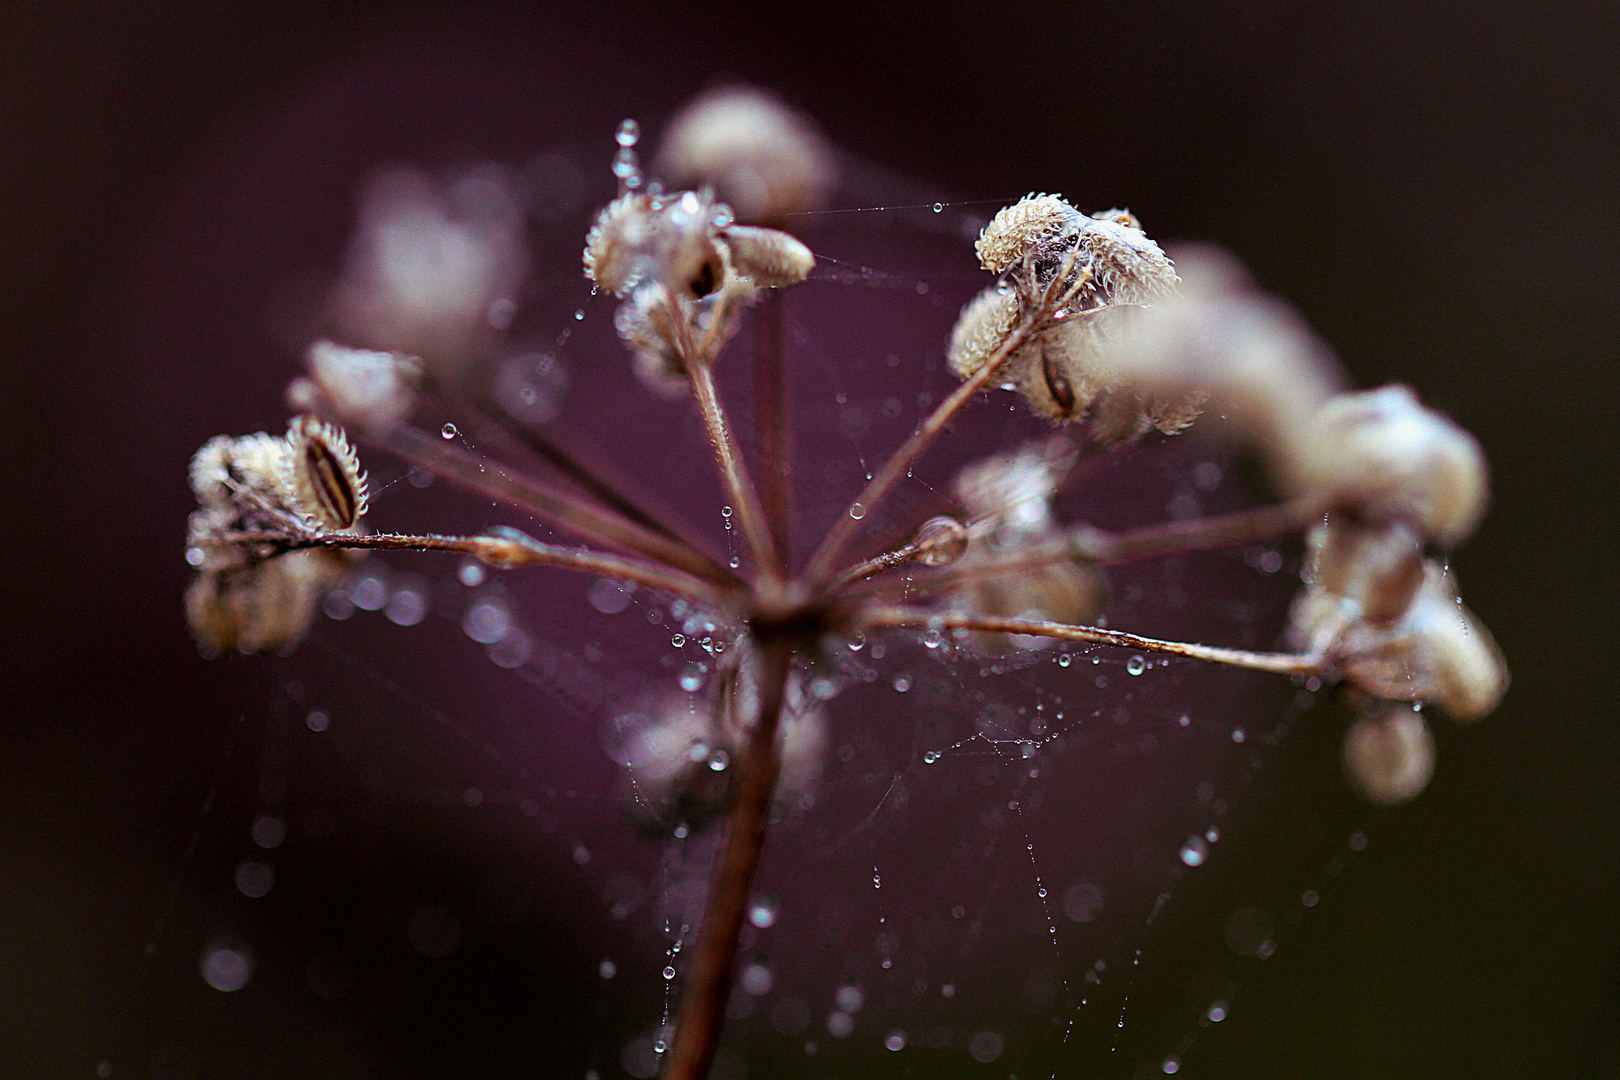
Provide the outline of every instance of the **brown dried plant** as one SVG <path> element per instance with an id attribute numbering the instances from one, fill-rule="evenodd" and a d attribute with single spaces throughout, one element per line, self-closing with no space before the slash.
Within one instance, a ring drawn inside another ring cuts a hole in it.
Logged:
<path id="1" fill-rule="evenodd" d="M 812 784 L 820 768 L 821 725 L 804 676 L 838 642 L 893 629 L 976 655 L 1033 649 L 1061 641 L 1120 647 L 1321 680 L 1357 711 L 1343 751 L 1350 779 L 1373 802 L 1412 799 L 1433 773 L 1433 742 L 1419 708 L 1432 702 L 1463 723 L 1493 710 L 1508 678 L 1496 645 L 1462 605 L 1441 557 L 1476 527 L 1487 499 L 1484 457 L 1470 436 L 1400 386 L 1350 393 L 1325 349 L 1282 303 L 1257 291 L 1228 256 L 1191 248 L 1173 263 L 1127 210 L 1083 214 L 1057 195 L 1032 195 L 1000 211 L 979 236 L 977 255 L 995 280 L 963 309 L 945 354 L 961 383 L 885 461 L 802 562 L 789 549 L 792 432 L 783 387 L 780 294 L 812 273 L 815 254 L 779 226 L 824 196 L 833 168 L 813 127 L 758 91 L 732 91 L 702 98 L 673 124 L 658 161 L 676 189 L 643 182 L 633 123 L 619 130 L 619 191 L 585 238 L 585 274 L 621 301 L 614 325 L 650 390 L 692 395 L 747 554 L 730 566 L 629 498 L 569 448 L 529 439 L 568 484 L 514 470 L 496 470 L 410 421 L 424 392 L 457 399 L 489 332 L 485 315 L 523 272 L 522 252 L 501 241 L 499 205 L 468 226 L 436 218 L 430 192 L 409 191 L 416 218 L 387 242 L 408 245 L 405 272 L 376 259 L 350 274 L 338 304 L 349 342 L 317 341 L 288 397 L 299 413 L 285 436 L 216 437 L 195 455 L 188 558 L 199 572 L 186 597 L 190 626 L 205 650 L 286 651 L 303 635 L 322 596 L 366 548 L 465 552 L 499 569 L 544 564 L 639 584 L 707 613 L 725 647 L 709 716 L 689 717 L 650 751 L 638 783 L 680 809 L 681 821 L 718 814 L 727 826 L 663 1073 L 675 1080 L 705 1076 L 715 1050 L 752 882 L 776 797 Z M 1260 652 L 1152 638 L 1100 626 L 1109 565 L 1304 531 L 1309 562 L 1289 627 L 1293 652 Z M 1188 427 L 1201 413 L 1259 453 L 1285 499 L 1247 511 L 1115 533 L 1055 521 L 1051 499 L 1078 457 Z M 902 546 L 856 559 L 863 523 L 963 408 L 994 387 L 1017 389 L 1035 412 L 1074 432 L 1016 448 L 963 470 L 954 486 L 960 514 L 925 520 Z M 542 519 L 586 546 L 548 544 L 506 527 L 475 535 L 366 533 L 366 482 L 341 424 L 366 444 Z M 751 457 L 736 438 L 713 374 L 744 317 L 755 319 L 756 433 Z M 462 295 L 413 295 L 409 258 L 462 264 Z M 725 755 L 731 766 L 715 770 L 695 748 Z M 890 572 L 905 567 L 905 590 L 891 588 Z"/>

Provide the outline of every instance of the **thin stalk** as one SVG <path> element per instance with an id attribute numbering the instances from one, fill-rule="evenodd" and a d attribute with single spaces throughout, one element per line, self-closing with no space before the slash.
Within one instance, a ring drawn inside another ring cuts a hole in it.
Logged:
<path id="1" fill-rule="evenodd" d="M 778 290 L 765 290 L 754 313 L 753 328 L 754 421 L 756 454 L 761 474 L 761 500 L 771 535 L 784 567 L 791 565 L 790 543 L 792 450 L 784 356 L 782 301 Z"/>
<path id="2" fill-rule="evenodd" d="M 1095 644 L 1117 646 L 1282 674 L 1316 674 L 1324 670 L 1321 656 L 1257 652 L 1154 639 L 1109 629 L 970 613 L 933 612 L 920 609 L 890 607 L 860 610 L 855 618 L 865 628 L 912 627 L 935 629 L 959 629 L 1044 637 Z"/>
<path id="3" fill-rule="evenodd" d="M 410 461 L 466 487 L 513 506 L 583 538 L 640 554 L 705 580 L 726 586 L 738 583 L 738 577 L 729 570 L 675 540 L 630 521 L 575 494 L 524 476 L 489 466 L 458 449 L 415 428 L 399 427 L 375 438 L 385 448 Z"/>
<path id="4" fill-rule="evenodd" d="M 663 566 L 601 552 L 567 548 L 545 543 L 513 529 L 500 527 L 488 535 L 468 536 L 316 532 L 293 538 L 283 533 L 246 533 L 225 535 L 224 541 L 237 544 L 269 544 L 286 551 L 313 548 L 379 549 L 458 552 L 473 555 L 500 569 L 526 565 L 543 565 L 575 570 L 639 584 L 715 609 L 723 602 L 711 583 Z"/>
<path id="5" fill-rule="evenodd" d="M 983 559 L 966 566 L 945 568 L 919 576 L 906 584 L 909 592 L 936 592 L 1001 575 L 1038 570 L 1052 564 L 1072 561 L 1095 565 L 1118 565 L 1143 559 L 1213 549 L 1279 537 L 1306 527 L 1322 510 L 1315 500 L 1300 499 L 1186 522 L 1163 523 L 1113 534 L 1085 525 L 1071 528 L 1058 539 L 1035 545 L 1005 557 Z M 837 579 L 848 585 L 906 561 L 894 558 L 910 549 L 903 548 L 872 559 Z M 854 573 L 871 566 L 868 573 Z"/>
<path id="6" fill-rule="evenodd" d="M 576 442 L 570 443 L 552 434 L 495 414 L 463 397 L 456 400 L 456 416 L 473 426 L 475 437 L 482 443 L 495 443 L 503 454 L 520 449 L 542 460 L 564 478 L 626 518 L 651 530 L 665 535 L 696 550 L 701 550 L 688 531 L 672 526 L 628 493 L 621 476 L 616 484 L 598 454 L 590 454 Z"/>
<path id="7" fill-rule="evenodd" d="M 998 373 L 1010 356 L 1033 336 L 1040 319 L 1032 314 L 1022 319 L 1012 333 L 979 369 L 969 377 L 929 415 L 873 476 L 849 507 L 833 524 L 812 555 L 805 572 L 811 582 L 822 583 L 831 576 L 833 565 L 852 539 L 861 519 L 871 515 L 891 489 L 910 468 L 914 461 L 943 431 L 951 419 Z"/>
<path id="8" fill-rule="evenodd" d="M 742 762 L 741 789 L 731 815 L 730 831 L 716 870 L 705 917 L 681 999 L 673 1045 L 663 1075 L 664 1080 L 702 1080 L 706 1077 L 717 1045 L 731 983 L 737 944 L 764 840 L 780 764 L 776 738 L 792 648 L 788 641 L 777 637 L 761 644 L 760 711 Z"/>
<path id="9" fill-rule="evenodd" d="M 725 417 L 710 369 L 705 363 L 688 363 L 687 368 L 697 402 L 708 430 L 718 469 L 728 495 L 735 508 L 740 530 L 761 573 L 779 581 L 785 574 L 780 554 L 767 527 L 758 498 Z"/>

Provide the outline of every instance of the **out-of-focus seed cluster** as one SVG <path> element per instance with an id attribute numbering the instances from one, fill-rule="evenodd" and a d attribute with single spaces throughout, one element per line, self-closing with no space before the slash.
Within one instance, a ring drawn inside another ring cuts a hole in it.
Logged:
<path id="1" fill-rule="evenodd" d="M 955 482 L 955 493 L 968 515 L 966 548 L 956 565 L 964 571 L 1062 540 L 1062 532 L 1052 514 L 1051 499 L 1077 457 L 1077 447 L 1068 438 L 1057 436 L 1009 454 L 991 458 L 962 471 Z M 976 575 L 950 594 L 947 603 L 951 609 L 1007 617 L 1091 625 L 1101 613 L 1106 601 L 1106 583 L 1094 569 L 1071 561 L 1050 561 L 1017 573 Z M 965 639 L 973 651 L 998 655 L 1022 649 L 1049 647 L 1053 638 L 974 632 Z"/>
<path id="2" fill-rule="evenodd" d="M 1002 278 L 968 303 L 953 328 L 947 361 L 958 376 L 968 378 L 992 361 L 1000 364 L 993 380 L 1024 395 L 1035 412 L 1058 424 L 1090 417 L 1092 438 L 1105 443 L 1133 440 L 1155 429 L 1173 434 L 1194 421 L 1203 406 L 1200 392 L 1138 390 L 1110 376 L 1102 359 L 1127 328 L 1133 309 L 1172 294 L 1178 280 L 1173 264 L 1127 211 L 1112 209 L 1087 217 L 1057 195 L 1032 195 L 999 212 L 982 233 L 976 247 L 983 267 Z M 1010 339 L 1027 323 L 1027 337 L 1009 350 Z"/>
<path id="3" fill-rule="evenodd" d="M 312 548 L 288 551 L 288 546 L 322 533 L 356 533 L 367 504 L 366 482 L 354 453 L 341 429 L 310 417 L 295 417 L 283 438 L 262 433 L 239 437 L 218 436 L 199 449 L 190 466 L 191 484 L 199 505 L 188 521 L 187 558 L 198 571 L 185 597 L 188 620 L 200 644 L 212 651 L 266 652 L 290 649 L 305 633 L 322 594 L 341 579 L 356 556 L 348 551 Z"/>
<path id="4" fill-rule="evenodd" d="M 728 810 L 736 795 L 741 760 L 759 716 L 757 674 L 746 650 L 733 643 L 723 653 L 713 678 L 697 697 L 672 697 L 655 701 L 649 708 L 620 717 L 626 728 L 618 733 L 616 757 L 624 767 L 624 803 L 640 826 L 651 832 L 666 833 L 681 827 L 697 830 Z M 774 816 L 786 816 L 808 805 L 824 766 L 827 747 L 826 715 L 820 705 L 806 693 L 796 672 L 788 681 L 777 733 L 780 768 L 774 799 Z"/>

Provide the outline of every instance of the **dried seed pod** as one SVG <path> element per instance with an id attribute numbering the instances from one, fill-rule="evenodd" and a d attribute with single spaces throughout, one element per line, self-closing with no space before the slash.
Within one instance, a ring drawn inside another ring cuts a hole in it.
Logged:
<path id="1" fill-rule="evenodd" d="M 311 523 L 328 530 L 343 531 L 351 529 L 367 507 L 366 477 L 361 471 L 357 456 L 340 428 L 312 417 L 300 416 L 291 421 L 286 439 L 288 451 L 283 460 L 282 487 L 284 505 Z"/>
<path id="2" fill-rule="evenodd" d="M 1381 703 L 1374 711 L 1358 718 L 1346 733 L 1342 755 L 1346 776 L 1361 795 L 1374 804 L 1388 806 L 1410 801 L 1425 789 L 1433 775 L 1435 759 L 1434 739 L 1422 716 L 1408 704 Z"/>
<path id="3" fill-rule="evenodd" d="M 730 221 L 730 210 L 716 204 L 706 195 L 689 191 L 668 197 L 632 192 L 618 197 L 603 210 L 589 232 L 583 256 L 584 274 L 598 285 L 622 297 L 645 281 L 658 282 L 680 299 L 703 298 L 723 288 L 731 274 L 727 251 L 717 238 L 718 227 Z"/>
<path id="4" fill-rule="evenodd" d="M 200 506 L 228 509 L 241 513 L 279 505 L 279 492 L 288 449 L 285 441 L 262 432 L 240 437 L 217 436 L 204 445 L 193 457 L 190 466 L 191 484 Z"/>
<path id="5" fill-rule="evenodd" d="M 308 549 L 201 573 L 194 578 L 186 593 L 186 615 L 193 634 L 203 648 L 214 653 L 236 650 L 246 653 L 290 651 L 309 629 L 322 595 L 341 581 L 353 559 L 345 552 L 327 549 Z"/>
<path id="6" fill-rule="evenodd" d="M 310 346 L 306 358 L 311 378 L 297 380 L 289 389 L 289 402 L 300 411 L 325 413 L 364 430 L 383 433 L 403 422 L 415 408 L 416 393 L 424 373 L 419 360 L 396 353 L 351 348 L 320 339 Z"/>
<path id="7" fill-rule="evenodd" d="M 1243 435 L 1263 448 L 1285 486 L 1296 491 L 1302 487 L 1301 470 L 1315 455 L 1318 411 L 1341 381 L 1330 353 L 1287 306 L 1254 290 L 1239 264 L 1226 253 L 1204 247 L 1177 250 L 1176 267 L 1182 280 L 1179 294 L 1160 297 L 1149 307 L 1129 309 L 1130 319 L 1117 321 L 1115 339 L 1095 358 L 1099 379 L 1148 396 L 1145 407 L 1159 426 L 1173 426 L 1190 415 L 1202 397 Z"/>
<path id="8" fill-rule="evenodd" d="M 649 273 L 650 267 L 647 251 L 649 235 L 653 228 L 654 213 L 652 196 L 644 193 L 630 192 L 615 199 L 604 208 L 588 232 L 583 257 L 584 275 L 606 291 L 622 297 Z"/>
<path id="9" fill-rule="evenodd" d="M 729 251 L 731 263 L 736 272 L 757 286 L 765 288 L 783 288 L 803 281 L 814 268 L 816 259 L 810 249 L 790 234 L 775 229 L 734 225 L 720 231 L 720 239 Z"/>
<path id="10" fill-rule="evenodd" d="M 1029 258 L 1056 258 L 1059 253 L 1072 248 L 1083 225 L 1082 215 L 1059 195 L 1032 194 L 1000 210 L 981 232 L 974 248 L 984 269 L 999 275 L 1008 272 L 1016 263 Z"/>
<path id="11" fill-rule="evenodd" d="M 1337 396 L 1319 412 L 1317 449 L 1309 464 L 1310 488 L 1360 517 L 1378 520 L 1411 520 L 1433 539 L 1448 546 L 1467 538 L 1482 517 L 1487 499 L 1487 472 L 1483 452 L 1471 435 L 1445 417 L 1423 406 L 1406 386 L 1394 385 L 1375 390 Z"/>
<path id="12" fill-rule="evenodd" d="M 722 200 L 734 207 L 741 220 L 752 222 L 779 222 L 791 214 L 821 208 L 836 178 L 832 154 L 811 122 L 785 107 L 777 98 L 749 87 L 726 87 L 701 95 L 678 114 L 666 132 L 657 158 L 658 172 L 677 187 L 711 186 Z"/>
<path id="13" fill-rule="evenodd" d="M 1370 621 L 1388 623 L 1406 613 L 1424 580 L 1423 539 L 1414 527 L 1404 522 L 1367 523 L 1333 514 L 1307 531 L 1306 580 L 1333 596 L 1353 602 L 1359 616 Z"/>
<path id="14" fill-rule="evenodd" d="M 1363 622 L 1352 623 L 1333 648 L 1345 680 L 1374 695 L 1395 700 L 1420 700 L 1440 704 L 1455 721 L 1470 723 L 1493 711 L 1508 687 L 1508 674 L 1503 656 L 1491 635 L 1459 601 L 1452 579 L 1432 561 L 1425 566 L 1424 584 L 1403 617 L 1389 627 Z"/>
<path id="15" fill-rule="evenodd" d="M 1062 436 L 1055 436 L 1025 446 L 1012 453 L 990 458 L 961 470 L 954 484 L 956 494 L 967 509 L 974 522 L 990 532 L 1008 531 L 1030 535 L 1046 534 L 1053 529 L 1050 500 L 1076 459 L 1078 450 L 1072 441 Z"/>
<path id="16" fill-rule="evenodd" d="M 1128 211 L 1111 210 L 1091 217 L 1078 240 L 1088 257 L 1083 265 L 1092 272 L 1087 287 L 1091 301 L 1077 305 L 1083 309 L 1108 304 L 1146 304 L 1172 294 L 1180 281 L 1171 261 L 1158 244 L 1148 238 Z"/>
<path id="17" fill-rule="evenodd" d="M 1018 294 L 1008 286 L 997 284 L 984 289 L 964 306 L 953 329 L 947 351 L 947 361 L 953 373 L 965 379 L 977 372 L 1004 343 L 1017 323 L 1021 304 Z M 1010 360 L 1003 368 L 1004 373 L 1013 364 Z"/>

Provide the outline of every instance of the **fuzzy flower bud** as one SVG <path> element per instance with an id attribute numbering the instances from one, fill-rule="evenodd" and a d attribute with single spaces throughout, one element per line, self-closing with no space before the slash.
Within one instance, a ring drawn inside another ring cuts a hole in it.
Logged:
<path id="1" fill-rule="evenodd" d="M 657 159 L 658 171 L 678 188 L 711 186 L 719 197 L 734 208 L 741 220 L 749 222 L 779 222 L 789 215 L 822 207 L 836 177 L 831 153 L 812 123 L 763 91 L 744 87 L 727 87 L 700 96 L 678 114 L 667 129 Z"/>

